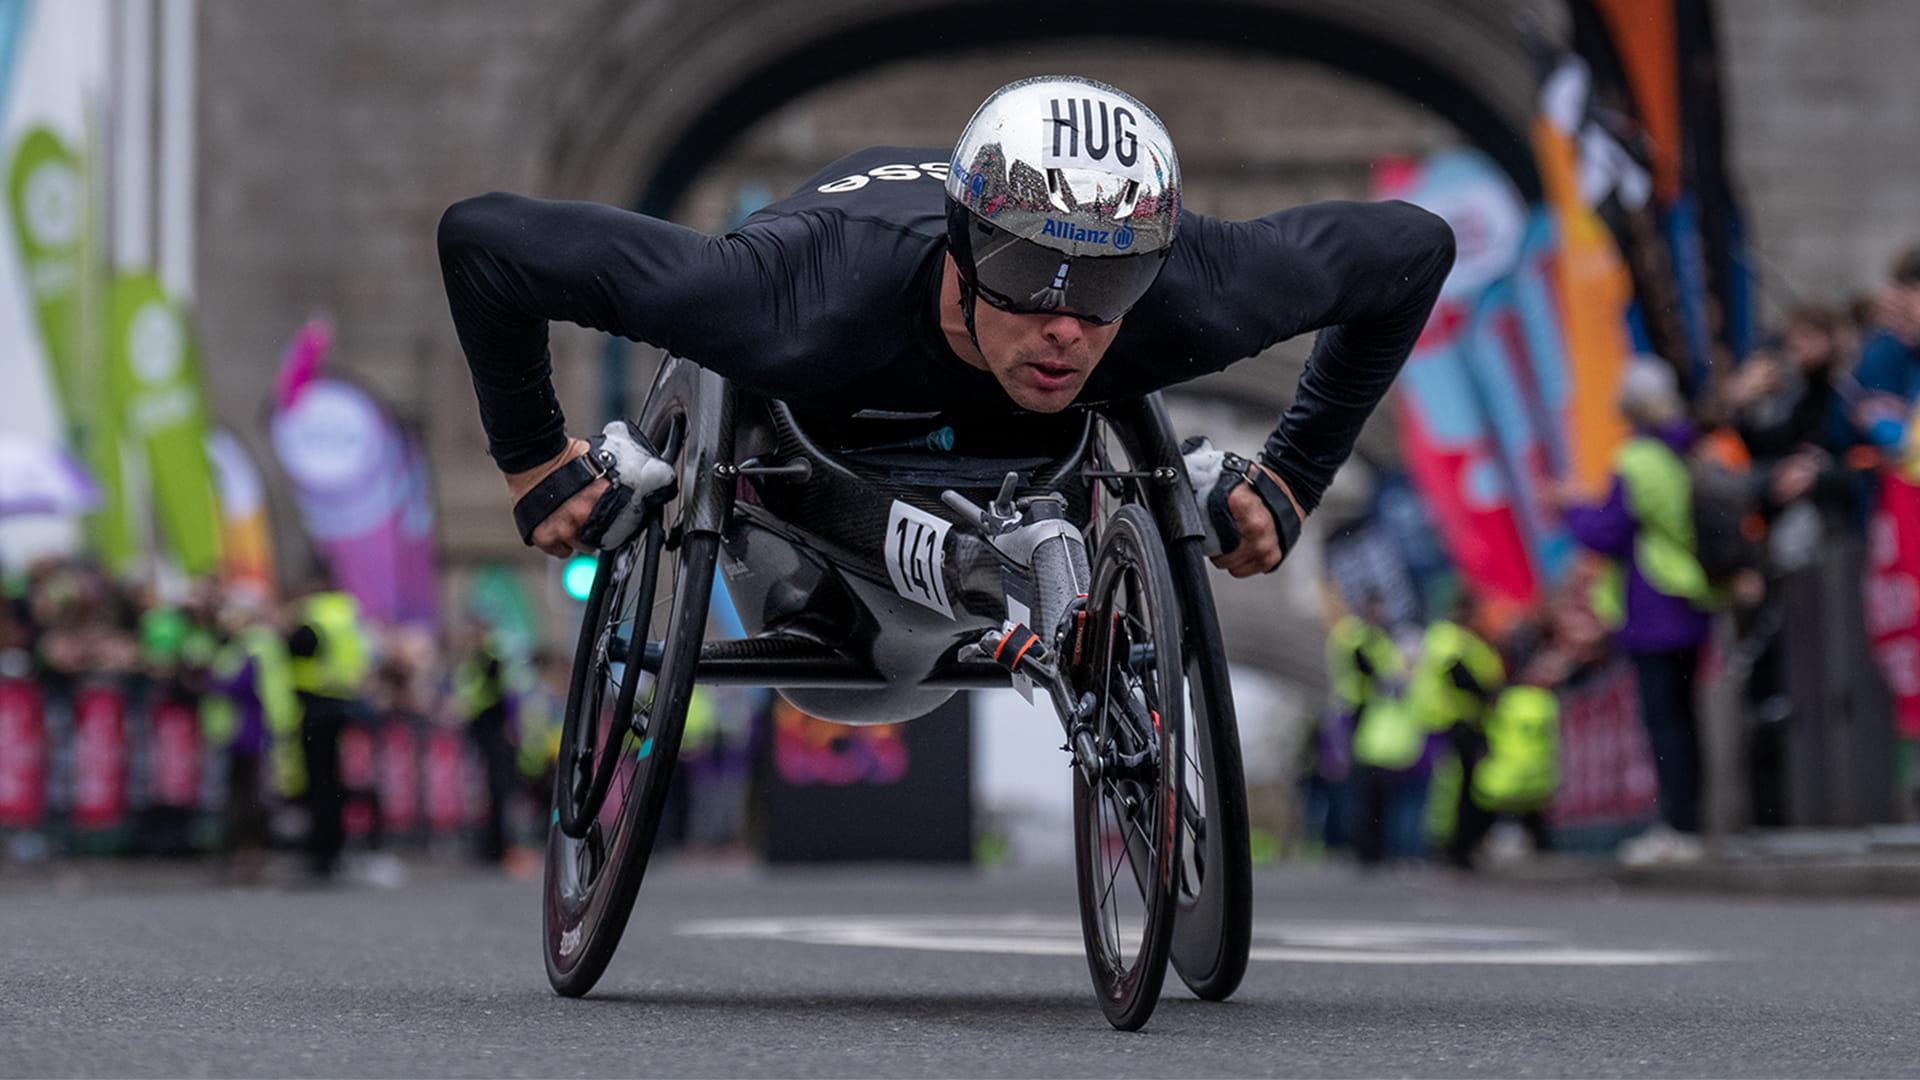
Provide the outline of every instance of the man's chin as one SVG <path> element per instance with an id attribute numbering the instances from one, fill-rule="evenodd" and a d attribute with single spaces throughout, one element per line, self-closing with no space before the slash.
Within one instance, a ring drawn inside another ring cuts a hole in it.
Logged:
<path id="1" fill-rule="evenodd" d="M 1013 378 L 1000 380 L 1003 389 L 1017 406 L 1029 411 L 1043 413 L 1058 412 L 1070 406 L 1078 397 L 1086 382 L 1085 376 L 1055 385 L 1043 386 L 1017 376 Z"/>
<path id="2" fill-rule="evenodd" d="M 1045 390 L 1027 385 L 1008 389 L 1009 397 L 1022 409 L 1039 413 L 1052 413 L 1064 410 L 1076 400 L 1083 384 L 1077 382 L 1070 386 L 1049 390 Z"/>

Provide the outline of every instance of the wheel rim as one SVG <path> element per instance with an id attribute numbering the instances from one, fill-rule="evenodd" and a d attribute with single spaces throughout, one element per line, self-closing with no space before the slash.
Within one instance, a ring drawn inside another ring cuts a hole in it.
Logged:
<path id="1" fill-rule="evenodd" d="M 628 809 L 655 782 L 662 756 L 654 754 L 655 676 L 637 663 L 649 641 L 661 641 L 674 617 L 681 582 L 682 492 L 676 492 L 641 532 L 616 551 L 603 554 L 589 602 L 591 636 L 583 626 L 582 647 L 591 649 L 591 660 L 572 689 L 548 842 L 546 937 L 550 963 L 557 972 L 569 972 L 587 953 L 586 944 L 601 922 L 611 890 L 605 886 L 632 846 L 635 816 Z M 660 417 L 646 435 L 677 468 L 686 439 L 684 417 L 676 413 Z"/>
<path id="2" fill-rule="evenodd" d="M 1180 668 L 1161 659 L 1161 640 L 1167 613 L 1159 610 L 1134 533 L 1116 529 L 1106 539 L 1125 548 L 1123 556 L 1099 560 L 1108 568 L 1094 583 L 1090 605 L 1106 624 L 1095 649 L 1093 739 L 1101 754 L 1098 768 L 1077 771 L 1081 800 L 1078 841 L 1084 926 L 1095 983 L 1110 1019 L 1130 1027 L 1142 1022 L 1158 993 L 1172 908 L 1169 888 L 1178 869 L 1179 848 L 1176 821 L 1179 772 L 1163 766 L 1181 753 Z"/>

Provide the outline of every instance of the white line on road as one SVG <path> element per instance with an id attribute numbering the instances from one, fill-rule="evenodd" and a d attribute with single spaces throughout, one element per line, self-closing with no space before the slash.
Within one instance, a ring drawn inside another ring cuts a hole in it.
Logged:
<path id="1" fill-rule="evenodd" d="M 1386 965 L 1636 966 L 1697 963 L 1718 959 L 1714 954 L 1692 950 L 1596 948 L 1576 945 L 1552 930 L 1435 924 L 1289 921 L 1256 924 L 1251 959 L 1276 962 Z M 1078 922 L 1017 914 L 998 917 L 866 916 L 808 916 L 702 920 L 681 924 L 678 932 L 687 936 L 785 941 L 798 944 L 1043 956 L 1078 956 L 1084 948 Z"/>

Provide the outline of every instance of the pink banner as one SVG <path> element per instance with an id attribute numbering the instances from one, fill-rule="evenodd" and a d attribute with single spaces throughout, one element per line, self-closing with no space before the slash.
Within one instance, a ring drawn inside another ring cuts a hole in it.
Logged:
<path id="1" fill-rule="evenodd" d="M 1556 828 L 1626 824 L 1652 819 L 1656 812 L 1657 780 L 1639 713 L 1637 683 L 1630 663 L 1617 657 L 1589 677 L 1559 693 L 1561 785 L 1548 810 Z"/>
<path id="2" fill-rule="evenodd" d="M 20 679 L 0 679 L 0 828 L 31 829 L 42 823 L 45 808 L 47 753 L 45 722 L 41 697 L 34 683 Z"/>
<path id="3" fill-rule="evenodd" d="M 343 821 L 346 834 L 350 839 L 363 840 L 372 834 L 377 823 L 375 804 L 367 796 L 378 792 L 378 766 L 374 736 L 363 725 L 356 724 L 343 728 L 339 746 L 341 778 L 343 786 L 349 794 L 345 806 Z"/>
<path id="4" fill-rule="evenodd" d="M 111 828 L 124 823 L 128 807 L 128 755 L 125 700 L 117 690 L 104 687 L 83 688 L 75 698 L 72 758 L 73 779 L 72 816 L 74 827 L 85 831 Z"/>
<path id="5" fill-rule="evenodd" d="M 1864 585 L 1867 629 L 1873 650 L 1894 699 L 1897 731 L 1905 738 L 1920 739 L 1920 487 L 1890 469 L 1882 470 L 1879 497 L 1869 531 L 1869 565 Z"/>
<path id="6" fill-rule="evenodd" d="M 402 723 L 391 723 L 382 734 L 381 741 L 379 788 L 382 813 L 388 829 L 397 833 L 406 833 L 416 828 L 420 815 L 418 741 L 409 727 Z"/>
<path id="7" fill-rule="evenodd" d="M 177 701 L 167 701 L 157 706 L 152 712 L 146 767 L 148 801 L 157 806 L 188 808 L 197 805 L 199 797 L 201 757 L 200 726 L 196 711 L 187 704 Z"/>

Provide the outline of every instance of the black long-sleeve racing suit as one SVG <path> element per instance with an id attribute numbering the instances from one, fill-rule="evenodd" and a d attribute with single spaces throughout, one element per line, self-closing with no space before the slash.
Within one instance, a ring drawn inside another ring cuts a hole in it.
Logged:
<path id="1" fill-rule="evenodd" d="M 561 319 L 664 348 L 747 387 L 805 409 L 886 410 L 993 416 L 1016 408 L 992 376 L 955 356 L 940 330 L 937 308 L 946 246 L 944 151 L 881 147 L 844 157 L 728 234 L 713 236 L 610 206 L 492 194 L 457 203 L 442 217 L 438 243 L 453 319 L 469 364 L 492 454 L 504 472 L 524 471 L 565 449 L 565 424 L 550 381 L 546 324 Z M 1261 453 L 1307 511 L 1314 507 L 1411 350 L 1453 261 L 1453 234 L 1440 218 L 1404 203 L 1318 203 L 1239 223 L 1183 212 L 1172 256 L 1153 287 L 1129 314 L 1081 393 L 1081 403 L 1137 396 L 1216 371 L 1302 332 L 1321 330 L 1294 399 Z"/>

